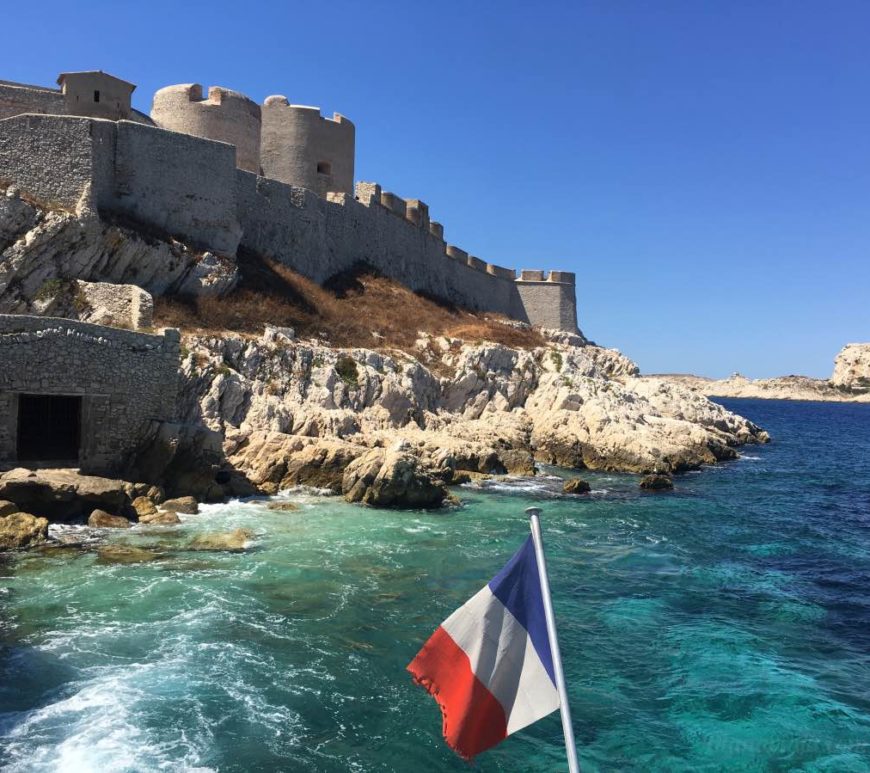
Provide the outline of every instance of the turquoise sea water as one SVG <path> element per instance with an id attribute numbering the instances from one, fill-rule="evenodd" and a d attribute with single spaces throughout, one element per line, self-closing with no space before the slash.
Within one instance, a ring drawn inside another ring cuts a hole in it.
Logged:
<path id="1" fill-rule="evenodd" d="M 643 494 L 634 476 L 586 474 L 596 492 L 587 498 L 561 498 L 558 478 L 544 477 L 461 489 L 462 509 L 434 513 L 373 511 L 308 494 L 288 493 L 301 511 L 275 513 L 253 503 L 210 506 L 178 527 L 113 534 L 112 541 L 153 547 L 161 558 L 134 566 L 105 562 L 93 553 L 24 554 L 0 564 L 0 768 L 6 771 L 461 771 L 470 769 L 442 743 L 437 705 L 409 680 L 404 668 L 436 625 L 496 573 L 528 533 L 523 508 L 540 504 L 577 737 L 584 771 L 870 771 L 870 406 L 723 400 L 771 431 L 776 441 L 763 448 L 748 447 L 740 461 L 679 477 L 674 494 Z M 557 713 L 479 757 L 471 770 L 544 771 L 565 769 Z M 252 528 L 254 543 L 245 553 L 207 553 L 184 550 L 193 533 Z"/>

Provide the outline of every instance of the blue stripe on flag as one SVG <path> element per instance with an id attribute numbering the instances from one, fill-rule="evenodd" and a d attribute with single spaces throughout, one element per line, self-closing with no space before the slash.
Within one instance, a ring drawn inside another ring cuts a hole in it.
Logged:
<path id="1" fill-rule="evenodd" d="M 555 685 L 555 677 L 549 640 L 547 632 L 543 601 L 533 540 L 530 535 L 523 545 L 504 567 L 489 583 L 489 587 L 493 594 L 525 628 L 546 671 Z"/>

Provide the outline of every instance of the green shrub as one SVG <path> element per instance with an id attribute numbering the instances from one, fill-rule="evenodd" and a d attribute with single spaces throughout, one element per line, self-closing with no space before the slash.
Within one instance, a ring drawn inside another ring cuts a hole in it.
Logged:
<path id="1" fill-rule="evenodd" d="M 359 376 L 357 363 L 351 357 L 343 356 L 338 359 L 335 366 L 336 371 L 343 382 L 353 387 L 358 386 L 358 380 Z"/>
<path id="2" fill-rule="evenodd" d="M 45 281 L 34 296 L 34 300 L 41 301 L 49 300 L 57 296 L 65 287 L 65 281 L 59 278 L 54 278 Z"/>

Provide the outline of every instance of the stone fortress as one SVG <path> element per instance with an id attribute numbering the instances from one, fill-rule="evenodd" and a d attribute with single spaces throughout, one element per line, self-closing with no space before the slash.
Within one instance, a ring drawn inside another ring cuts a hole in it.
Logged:
<path id="1" fill-rule="evenodd" d="M 161 245 L 176 239 L 203 262 L 217 260 L 236 267 L 240 251 L 277 261 L 320 284 L 362 262 L 415 290 L 473 310 L 497 313 L 538 326 L 577 332 L 574 274 L 556 271 L 512 271 L 486 262 L 445 241 L 443 227 L 431 219 L 425 202 L 397 197 L 374 183 L 354 182 L 355 126 L 341 114 L 322 118 L 319 108 L 291 104 L 284 96 L 269 96 L 262 106 L 233 90 L 189 84 L 169 86 L 156 92 L 150 117 L 131 108 L 133 84 L 99 71 L 61 73 L 55 89 L 0 81 L 0 187 L 7 216 L 25 201 L 50 212 L 72 213 L 82 224 L 118 220 Z M 179 332 L 145 333 L 151 322 L 151 295 L 136 284 L 84 280 L 112 276 L 111 265 L 98 276 L 77 276 L 74 263 L 51 282 L 74 282 L 73 303 L 91 311 L 74 322 L 57 306 L 31 307 L 39 314 L 0 314 L 0 468 L 18 464 L 76 466 L 86 473 L 111 474 L 121 470 L 176 419 Z M 173 252 L 166 250 L 163 274 L 173 273 Z M 100 259 L 112 262 L 113 246 Z"/>
<path id="2" fill-rule="evenodd" d="M 239 92 L 211 86 L 205 96 L 200 84 L 171 85 L 156 92 L 150 117 L 130 107 L 134 85 L 100 71 L 64 73 L 58 79 L 59 90 L 0 81 L 0 181 L 54 207 L 117 215 L 230 260 L 242 249 L 276 261 L 319 283 L 362 262 L 413 289 L 473 310 L 498 313 L 538 326 L 577 332 L 574 273 L 559 271 L 516 271 L 487 262 L 445 242 L 443 225 L 430 219 L 428 205 L 417 199 L 404 199 L 371 182 L 354 183 L 355 127 L 345 116 L 322 117 L 319 108 L 290 104 L 285 96 L 269 96 L 261 106 Z"/>

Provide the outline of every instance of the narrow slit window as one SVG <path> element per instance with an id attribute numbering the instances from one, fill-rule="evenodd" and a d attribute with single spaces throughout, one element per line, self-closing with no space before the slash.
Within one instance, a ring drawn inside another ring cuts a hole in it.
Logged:
<path id="1" fill-rule="evenodd" d="M 331 174 L 331 163 L 322 161 L 317 163 L 317 170 L 318 174 L 329 175 Z"/>
<path id="2" fill-rule="evenodd" d="M 100 91 L 95 89 L 94 94 L 94 102 L 99 104 L 100 100 Z"/>

